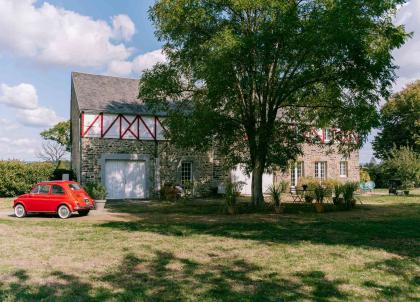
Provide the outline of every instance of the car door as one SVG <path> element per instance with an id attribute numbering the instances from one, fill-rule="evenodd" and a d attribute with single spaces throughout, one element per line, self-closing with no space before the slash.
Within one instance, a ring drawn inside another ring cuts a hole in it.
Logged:
<path id="1" fill-rule="evenodd" d="M 46 205 L 50 191 L 50 185 L 43 184 L 39 184 L 41 185 L 38 185 L 30 192 L 29 197 L 27 204 L 27 211 L 30 212 L 42 212 L 46 211 L 47 207 L 47 205 Z"/>
<path id="2" fill-rule="evenodd" d="M 38 194 L 40 186 L 38 185 L 37 185 L 29 193 L 27 198 L 25 198 L 25 205 L 27 212 L 35 212 L 37 208 L 39 205 L 39 194 Z"/>
<path id="3" fill-rule="evenodd" d="M 43 184 L 42 183 L 39 187 L 38 195 L 36 205 L 36 212 L 49 212 L 49 203 L 50 195 L 51 185 Z"/>
<path id="4" fill-rule="evenodd" d="M 57 211 L 59 205 L 66 201 L 66 197 L 64 188 L 60 185 L 56 184 L 53 184 L 51 190 L 51 194 L 49 199 L 47 203 L 48 210 L 49 212 L 53 212 Z"/>

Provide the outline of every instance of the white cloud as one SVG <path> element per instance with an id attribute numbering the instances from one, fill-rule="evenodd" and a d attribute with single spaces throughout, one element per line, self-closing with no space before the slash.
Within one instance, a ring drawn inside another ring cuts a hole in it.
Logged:
<path id="1" fill-rule="evenodd" d="M 127 15 L 118 15 L 112 19 L 113 27 L 103 20 L 95 20 L 88 16 L 84 16 L 74 12 L 60 8 L 45 2 L 40 7 L 34 6 L 35 0 L 0 0 L 0 52 L 16 54 L 24 57 L 28 57 L 42 63 L 89 67 L 98 67 L 106 65 L 109 61 L 116 60 L 124 61 L 131 55 L 132 49 L 114 40 L 119 39 L 129 40 L 135 31 L 134 24 Z"/>
<path id="2" fill-rule="evenodd" d="M 45 127 L 52 126 L 65 119 L 58 116 L 54 110 L 40 106 L 39 107 L 37 92 L 33 85 L 23 83 L 16 86 L 9 86 L 6 84 L 0 84 L 0 103 L 12 108 L 16 108 L 16 117 L 18 122 L 24 126 L 35 127 Z M 0 126 L 3 128 L 15 126 L 16 124 L 0 117 Z"/>
<path id="3" fill-rule="evenodd" d="M 37 108 L 38 104 L 38 98 L 36 90 L 31 84 L 22 83 L 16 86 L 9 86 L 5 84 L 0 84 L 0 103 L 2 103 L 12 107 L 24 109 L 33 109 Z"/>
<path id="4" fill-rule="evenodd" d="M 162 49 L 159 49 L 139 55 L 131 61 L 113 61 L 109 63 L 108 68 L 107 74 L 113 75 L 124 76 L 129 75 L 133 73 L 137 75 L 141 74 L 143 72 L 147 69 L 151 69 L 154 65 L 160 62 L 165 62 L 167 59 Z"/>
<path id="5" fill-rule="evenodd" d="M 127 76 L 131 74 L 132 72 L 132 62 L 126 61 L 113 61 L 109 63 L 108 68 L 107 74 L 111 75 L 122 76 Z"/>
<path id="6" fill-rule="evenodd" d="M 128 41 L 131 39 L 135 32 L 135 25 L 130 18 L 126 15 L 119 15 L 112 17 L 112 21 L 114 32 L 114 37 L 118 39 L 122 39 L 123 40 Z"/>
<path id="7" fill-rule="evenodd" d="M 407 32 L 413 32 L 413 37 L 407 41 L 405 45 L 404 45 L 393 53 L 396 63 L 401 67 L 397 72 L 399 79 L 394 87 L 394 91 L 398 91 L 405 87 L 406 84 L 420 78 L 420 4 L 420 0 L 412 0 L 400 8 L 397 14 L 395 21 L 396 24 L 404 24 Z"/>
<path id="8" fill-rule="evenodd" d="M 1 135 L 2 131 L 8 131 L 13 130 L 18 128 L 18 124 L 14 122 L 4 118 L 0 118 L 0 133 Z"/>
<path id="9" fill-rule="evenodd" d="M 18 110 L 16 115 L 17 119 L 22 125 L 32 127 L 49 127 L 54 125 L 59 122 L 64 120 L 64 118 L 58 116 L 54 110 L 47 108 L 43 107 L 39 107 L 33 110 L 20 109 Z"/>
<path id="10" fill-rule="evenodd" d="M 36 139 L 20 137 L 15 137 L 15 133 L 12 135 L 4 136 L 0 136 L 0 146 L 1 144 L 0 153 L 0 160 L 16 159 L 25 160 L 36 160 L 36 155 L 39 148 L 41 142 L 40 138 Z"/>

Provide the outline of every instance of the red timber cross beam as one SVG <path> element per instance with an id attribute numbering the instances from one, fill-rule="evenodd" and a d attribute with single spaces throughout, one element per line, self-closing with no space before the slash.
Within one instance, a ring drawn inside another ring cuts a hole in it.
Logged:
<path id="1" fill-rule="evenodd" d="M 126 115 L 123 114 L 89 113 L 82 112 L 80 117 L 81 123 L 81 137 L 91 137 L 104 138 L 125 139 L 148 140 L 166 140 L 164 135 L 167 130 L 163 125 L 164 118 L 156 116 Z"/>

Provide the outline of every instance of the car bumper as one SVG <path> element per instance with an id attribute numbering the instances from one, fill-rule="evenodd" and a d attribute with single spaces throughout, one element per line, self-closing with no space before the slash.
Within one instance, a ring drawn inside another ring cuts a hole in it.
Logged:
<path id="1" fill-rule="evenodd" d="M 73 209 L 76 211 L 85 210 L 90 210 L 94 209 L 94 206 L 92 205 L 87 205 L 85 206 L 77 206 Z"/>

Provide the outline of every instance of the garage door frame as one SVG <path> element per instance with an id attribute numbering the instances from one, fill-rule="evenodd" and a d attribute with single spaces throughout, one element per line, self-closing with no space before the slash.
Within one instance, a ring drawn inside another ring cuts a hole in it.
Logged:
<path id="1" fill-rule="evenodd" d="M 102 154 L 100 161 L 101 163 L 101 182 L 105 187 L 106 174 L 105 167 L 106 161 L 111 160 L 134 161 L 141 161 L 145 162 L 145 197 L 146 199 L 150 197 L 150 191 L 152 187 L 151 179 L 152 179 L 150 164 L 150 156 L 142 154 Z"/>

